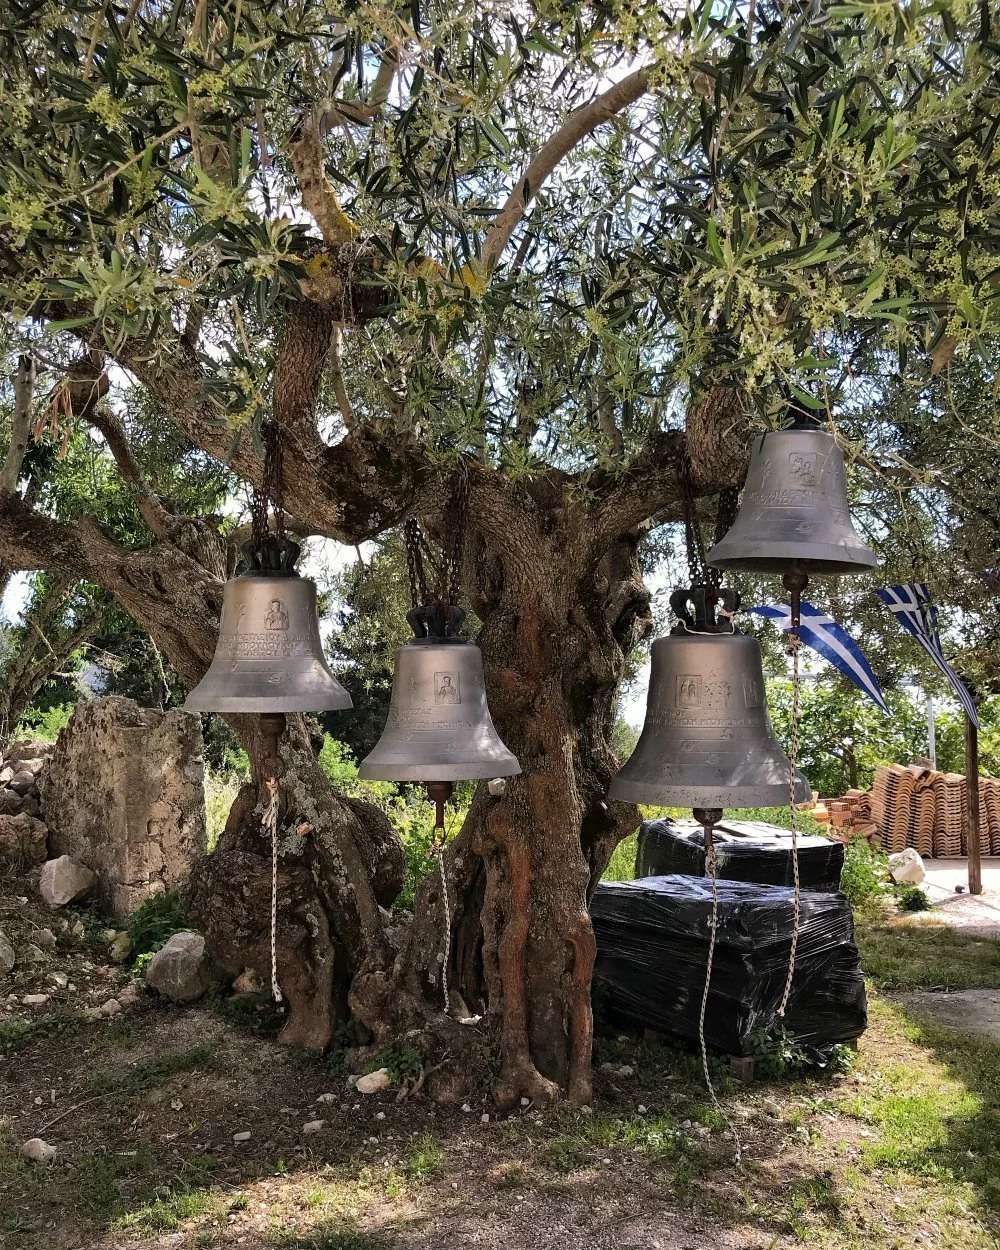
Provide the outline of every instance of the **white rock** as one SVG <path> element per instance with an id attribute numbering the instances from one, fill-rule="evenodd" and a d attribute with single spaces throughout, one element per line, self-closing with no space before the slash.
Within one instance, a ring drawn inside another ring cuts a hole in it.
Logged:
<path id="1" fill-rule="evenodd" d="M 384 1111 L 379 1111 L 375 1116 L 376 1121 L 381 1121 L 385 1120 L 386 1116 Z"/>
<path id="2" fill-rule="evenodd" d="M 392 1083 L 388 1068 L 382 1068 L 360 1077 L 356 1084 L 357 1091 L 362 1094 L 373 1094 L 390 1088 Z"/>
<path id="3" fill-rule="evenodd" d="M 36 944 L 43 950 L 51 950 L 55 948 L 57 943 L 56 937 L 52 930 L 48 928 L 44 928 L 36 932 L 35 937 Z"/>
<path id="4" fill-rule="evenodd" d="M 51 907 L 63 906 L 87 894 L 97 882 L 97 877 L 88 867 L 66 855 L 46 861 L 42 868 L 39 883 L 39 891 L 44 902 Z"/>
<path id="5" fill-rule="evenodd" d="M 0 976 L 4 976 L 12 970 L 16 963 L 16 955 L 13 947 L 4 933 L 0 930 Z"/>
<path id="6" fill-rule="evenodd" d="M 922 883 L 926 876 L 923 860 L 919 853 L 911 846 L 890 856 L 888 860 L 890 875 L 897 884 L 907 884 L 918 885 Z"/>
<path id="7" fill-rule="evenodd" d="M 523 1095 L 520 1100 L 520 1106 L 523 1108 L 529 1107 L 531 1104 L 531 1099 Z"/>
<path id="8" fill-rule="evenodd" d="M 56 1147 L 39 1138 L 32 1138 L 22 1144 L 21 1153 L 26 1157 L 34 1162 L 45 1164 L 51 1163 L 55 1159 L 57 1151 Z"/>
<path id="9" fill-rule="evenodd" d="M 464 1103 L 461 1108 L 462 1112 L 466 1113 L 470 1113 L 472 1109 L 468 1103 Z"/>
<path id="10" fill-rule="evenodd" d="M 643 1115 L 647 1114 L 647 1108 L 644 1104 L 639 1104 L 637 1108 L 637 1112 L 639 1115 Z"/>
<path id="11" fill-rule="evenodd" d="M 316 1102 L 323 1104 L 331 1104 L 337 1101 L 337 1095 L 328 1092 L 317 1097 Z"/>
<path id="12" fill-rule="evenodd" d="M 23 768 L 22 770 L 14 774 L 7 784 L 9 789 L 13 790 L 17 795 L 25 795 L 35 785 L 35 779 L 33 773 Z"/>
<path id="13" fill-rule="evenodd" d="M 252 1135 L 251 1131 L 248 1130 L 235 1133 L 232 1139 L 235 1143 L 239 1143 L 249 1141 Z"/>
<path id="14" fill-rule="evenodd" d="M 183 1109 L 184 1105 L 183 1101 L 178 1098 L 173 1098 L 170 1103 L 171 1109 L 175 1111 L 179 1111 Z"/>
<path id="15" fill-rule="evenodd" d="M 119 1014 L 123 1009 L 121 1003 L 116 999 L 112 998 L 103 1003 L 100 1009 L 102 1014 L 109 1017 Z"/>
<path id="16" fill-rule="evenodd" d="M 210 986 L 210 979 L 206 969 L 204 936 L 186 931 L 172 935 L 161 949 L 155 953 L 146 970 L 146 982 L 153 989 L 176 1002 L 191 1002 L 203 996 Z"/>
<path id="17" fill-rule="evenodd" d="M 488 1113 L 484 1113 L 481 1117 L 481 1123 L 486 1124 L 490 1123 L 490 1117 Z"/>
<path id="18" fill-rule="evenodd" d="M 40 993 L 26 994 L 21 1000 L 23 1005 L 28 1006 L 41 1006 L 49 1000 L 49 995 Z"/>
<path id="19" fill-rule="evenodd" d="M 488 781 L 488 791 L 490 795 L 496 797 L 503 796 L 507 790 L 507 778 L 500 777 L 492 779 Z"/>
<path id="20" fill-rule="evenodd" d="M 327 1121 L 324 1119 L 318 1119 L 305 1122 L 302 1131 L 303 1135 L 310 1135 L 318 1133 L 326 1126 Z"/>
<path id="21" fill-rule="evenodd" d="M 29 962 L 39 962 L 43 961 L 45 957 L 43 952 L 40 947 L 33 943 L 29 943 L 24 949 L 22 953 L 24 959 Z"/>
<path id="22" fill-rule="evenodd" d="M 71 935 L 78 940 L 84 938 L 86 931 L 82 921 L 77 920 L 70 930 Z"/>
<path id="23" fill-rule="evenodd" d="M 49 982 L 60 989 L 66 989 L 69 984 L 68 975 L 59 971 L 49 973 L 48 978 Z"/>

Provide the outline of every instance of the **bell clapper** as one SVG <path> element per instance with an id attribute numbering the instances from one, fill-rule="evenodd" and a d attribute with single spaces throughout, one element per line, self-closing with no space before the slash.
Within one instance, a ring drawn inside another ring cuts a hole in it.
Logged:
<path id="1" fill-rule="evenodd" d="M 435 805 L 435 836 L 440 829 L 441 841 L 443 844 L 445 831 L 444 808 L 447 801 L 451 799 L 454 791 L 453 783 L 449 781 L 443 782 L 426 782 L 425 787 L 428 797 Z"/>

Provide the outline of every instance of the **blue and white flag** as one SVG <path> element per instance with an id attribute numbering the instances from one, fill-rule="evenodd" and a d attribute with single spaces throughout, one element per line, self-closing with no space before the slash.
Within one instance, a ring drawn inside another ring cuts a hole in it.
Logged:
<path id="1" fill-rule="evenodd" d="M 944 657 L 938 629 L 937 609 L 933 603 L 927 583 L 897 585 L 878 590 L 876 594 L 888 606 L 904 629 L 914 636 L 948 680 L 964 710 L 971 721 L 978 729 L 979 721 L 974 700 L 965 684 Z"/>
<path id="2" fill-rule="evenodd" d="M 849 678 L 885 712 L 889 711 L 878 682 L 866 658 L 846 630 L 829 616 L 803 600 L 800 605 L 800 636 L 802 641 L 826 659 Z M 788 604 L 751 608 L 752 613 L 772 619 L 784 632 L 791 632 L 791 609 Z"/>

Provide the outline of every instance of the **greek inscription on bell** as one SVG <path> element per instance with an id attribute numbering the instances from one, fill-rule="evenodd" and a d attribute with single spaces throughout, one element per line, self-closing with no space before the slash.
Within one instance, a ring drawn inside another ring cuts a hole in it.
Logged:
<path id="1" fill-rule="evenodd" d="M 287 609 L 281 599 L 275 598 L 270 601 L 265 617 L 265 628 L 271 631 L 284 631 L 288 629 L 289 621 Z"/>
<path id="2" fill-rule="evenodd" d="M 452 672 L 434 673 L 435 697 L 435 703 L 442 705 L 456 705 L 461 703 L 460 681 L 458 675 Z"/>
<path id="3" fill-rule="evenodd" d="M 760 684 L 755 677 L 744 678 L 743 686 L 745 703 L 748 708 L 759 707 L 762 705 L 762 692 L 760 688 Z"/>
<path id="4" fill-rule="evenodd" d="M 701 675 L 679 674 L 676 678 L 675 706 L 680 709 L 699 707 L 702 701 L 702 679 Z"/>

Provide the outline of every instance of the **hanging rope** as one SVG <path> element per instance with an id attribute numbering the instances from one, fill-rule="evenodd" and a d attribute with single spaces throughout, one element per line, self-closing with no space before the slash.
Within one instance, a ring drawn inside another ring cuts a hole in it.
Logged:
<path id="1" fill-rule="evenodd" d="M 283 998 L 278 981 L 276 940 L 277 926 L 278 845 L 279 784 L 276 778 L 272 777 L 265 782 L 268 795 L 268 800 L 262 821 L 265 832 L 269 833 L 271 842 L 271 869 L 270 945 L 271 965 L 271 986 L 275 1003 L 281 1003 Z"/>
<path id="2" fill-rule="evenodd" d="M 705 1032 L 705 1024 L 717 937 L 718 917 L 718 864 L 714 842 L 710 828 L 705 828 L 706 854 L 706 865 L 711 884 L 712 905 L 706 975 L 699 1012 L 698 1033 L 704 1079 L 713 1106 L 723 1121 L 734 1143 L 734 1163 L 738 1168 L 741 1164 L 742 1150 L 740 1140 L 734 1126 L 720 1103 L 711 1078 Z"/>
<path id="3" fill-rule="evenodd" d="M 450 957 L 451 937 L 451 913 L 444 859 L 445 843 L 443 839 L 435 848 L 435 853 L 438 863 L 441 885 L 441 893 L 444 915 L 444 940 L 441 959 L 441 979 L 445 1014 L 449 1012 L 450 1002 L 448 984 L 448 965 Z"/>
<path id="4" fill-rule="evenodd" d="M 797 839 L 796 799 L 797 761 L 799 741 L 800 692 L 800 650 L 801 646 L 800 627 L 798 612 L 793 605 L 792 631 L 789 635 L 789 646 L 792 657 L 793 672 L 789 783 L 789 810 L 792 847 L 793 885 L 793 925 L 787 975 L 778 1015 L 783 1019 L 791 993 L 796 961 L 800 924 L 800 880 Z"/>

